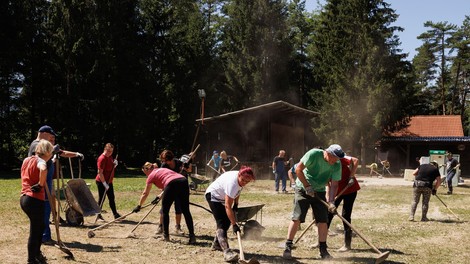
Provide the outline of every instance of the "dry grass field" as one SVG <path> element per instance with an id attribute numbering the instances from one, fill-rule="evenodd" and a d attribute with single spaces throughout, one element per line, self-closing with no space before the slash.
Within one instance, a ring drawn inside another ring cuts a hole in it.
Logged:
<path id="1" fill-rule="evenodd" d="M 401 178 L 381 178 L 359 177 L 362 189 L 359 191 L 352 217 L 352 225 L 381 251 L 391 251 L 390 257 L 383 263 L 469 263 L 470 255 L 467 246 L 470 242 L 468 219 L 470 219 L 470 186 L 469 182 L 455 188 L 452 196 L 444 195 L 445 189 L 440 189 L 437 194 L 449 208 L 432 196 L 428 216 L 429 222 L 411 222 L 407 220 L 411 202 L 412 191 L 411 182 L 406 182 Z M 50 263 L 134 263 L 138 264 L 153 263 L 224 263 L 221 252 L 211 251 L 210 246 L 213 238 L 215 223 L 211 214 L 195 206 L 191 206 L 197 238 L 197 245 L 187 245 L 187 237 L 172 235 L 171 242 L 161 242 L 153 237 L 156 230 L 159 206 L 157 206 L 134 232 L 136 238 L 128 238 L 129 233 L 148 211 L 150 206 L 138 213 L 131 214 L 124 220 L 95 231 L 96 236 L 92 238 L 87 237 L 88 231 L 104 222 L 93 225 L 94 217 L 85 217 L 85 224 L 81 227 L 60 226 L 61 239 L 74 255 L 75 260 L 69 260 L 61 250 L 52 246 L 41 246 Z M 281 258 L 283 250 L 280 246 L 284 243 L 292 205 L 293 194 L 277 194 L 273 192 L 273 181 L 260 180 L 247 186 L 240 199 L 240 206 L 266 205 L 257 215 L 257 220 L 266 228 L 260 238 L 243 240 L 243 246 L 247 260 L 254 257 L 262 263 L 374 263 L 378 254 L 374 251 L 357 235 L 353 238 L 353 250 L 343 254 L 335 251 L 342 246 L 343 236 L 340 229 L 342 225 L 339 219 L 335 217 L 328 239 L 329 250 L 335 259 L 328 261 L 320 261 L 317 250 L 310 247 L 317 238 L 315 228 L 310 229 L 299 242 L 293 253 L 294 260 L 286 261 Z M 28 220 L 19 205 L 20 179 L 0 179 L 1 192 L 0 215 L 1 230 L 0 243 L 0 263 L 26 263 L 26 246 L 29 229 Z M 132 177 L 126 178 L 121 176 L 115 180 L 115 189 L 118 209 L 121 214 L 129 213 L 137 202 L 145 183 L 144 177 Z M 201 192 L 191 194 L 191 202 L 208 207 Z M 230 244 L 232 248 L 239 249 L 236 237 L 230 233 Z M 113 220 L 106 202 L 103 208 L 109 212 L 103 215 L 106 221 Z M 91 191 L 96 198 L 97 192 L 93 180 L 85 179 L 91 186 Z M 170 233 L 174 230 L 174 218 L 171 212 Z M 415 219 L 420 219 L 420 203 Z M 459 221 L 448 209 L 452 210 L 460 219 Z M 158 192 L 154 187 L 151 198 Z M 51 225 L 54 240 L 55 236 L 54 226 Z M 305 228 L 311 219 L 301 226 Z"/>

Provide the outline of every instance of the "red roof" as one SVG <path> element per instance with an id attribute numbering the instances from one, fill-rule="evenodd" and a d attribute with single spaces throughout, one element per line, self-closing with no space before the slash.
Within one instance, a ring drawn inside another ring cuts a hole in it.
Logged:
<path id="1" fill-rule="evenodd" d="M 462 137 L 464 136 L 462 124 L 460 115 L 431 115 L 427 116 L 412 116 L 408 127 L 393 133 L 389 136 L 396 137 Z"/>

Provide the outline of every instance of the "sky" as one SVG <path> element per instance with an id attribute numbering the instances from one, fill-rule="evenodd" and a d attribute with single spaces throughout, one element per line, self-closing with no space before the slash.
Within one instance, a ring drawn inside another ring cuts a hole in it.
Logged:
<path id="1" fill-rule="evenodd" d="M 424 23 L 427 21 L 438 22 L 448 22 L 456 25 L 461 26 L 466 15 L 470 16 L 470 0 L 386 0 L 384 1 L 392 6 L 390 6 L 399 16 L 396 22 L 392 26 L 399 26 L 405 29 L 403 32 L 397 32 L 401 42 L 402 43 L 400 47 L 403 51 L 403 53 L 409 53 L 407 60 L 411 60 L 418 53 L 414 50 L 422 45 L 422 41 L 417 39 L 418 36 L 429 29 L 424 27 Z M 318 8 L 317 0 L 306 0 L 306 7 L 307 11 L 312 11 Z M 319 2 L 323 3 L 326 1 L 322 0 Z"/>

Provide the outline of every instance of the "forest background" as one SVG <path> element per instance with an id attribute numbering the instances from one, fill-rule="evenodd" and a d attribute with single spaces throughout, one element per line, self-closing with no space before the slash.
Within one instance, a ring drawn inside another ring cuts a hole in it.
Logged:
<path id="1" fill-rule="evenodd" d="M 278 100 L 283 100 L 320 113 L 312 128 L 323 145 L 335 142 L 356 153 L 372 144 L 385 133 L 403 127 L 412 115 L 461 115 L 466 136 L 469 130 L 469 114 L 466 102 L 469 90 L 470 52 L 470 16 L 466 17 L 461 25 L 437 21 L 425 22 L 426 31 L 417 36 L 423 43 L 410 61 L 402 51 L 397 33 L 404 29 L 394 25 L 398 15 L 385 0 L 329 0 L 318 10 L 307 13 L 304 0 L 185 0 L 173 1 L 151 0 L 95 1 L 91 0 L 13 1 L 0 2 L 0 170 L 18 169 L 40 125 L 48 124 L 58 132 L 58 143 L 68 149 L 85 153 L 85 165 L 93 167 L 106 142 L 115 143 L 120 159 L 130 166 L 140 166 L 144 160 L 153 161 L 162 149 L 169 148 L 182 155 L 191 147 L 197 126 L 195 120 L 201 116 L 201 99 L 197 91 L 205 89 L 205 115 L 210 116 Z"/>

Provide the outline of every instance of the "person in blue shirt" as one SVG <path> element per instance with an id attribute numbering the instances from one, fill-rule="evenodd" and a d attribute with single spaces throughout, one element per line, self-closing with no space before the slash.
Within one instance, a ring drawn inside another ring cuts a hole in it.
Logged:
<path id="1" fill-rule="evenodd" d="M 220 174 L 220 166 L 221 158 L 216 150 L 215 151 L 214 149 L 213 154 L 210 160 L 207 164 L 207 166 L 208 166 L 216 172 L 213 174 L 212 175 L 212 179 L 215 180 Z"/>

